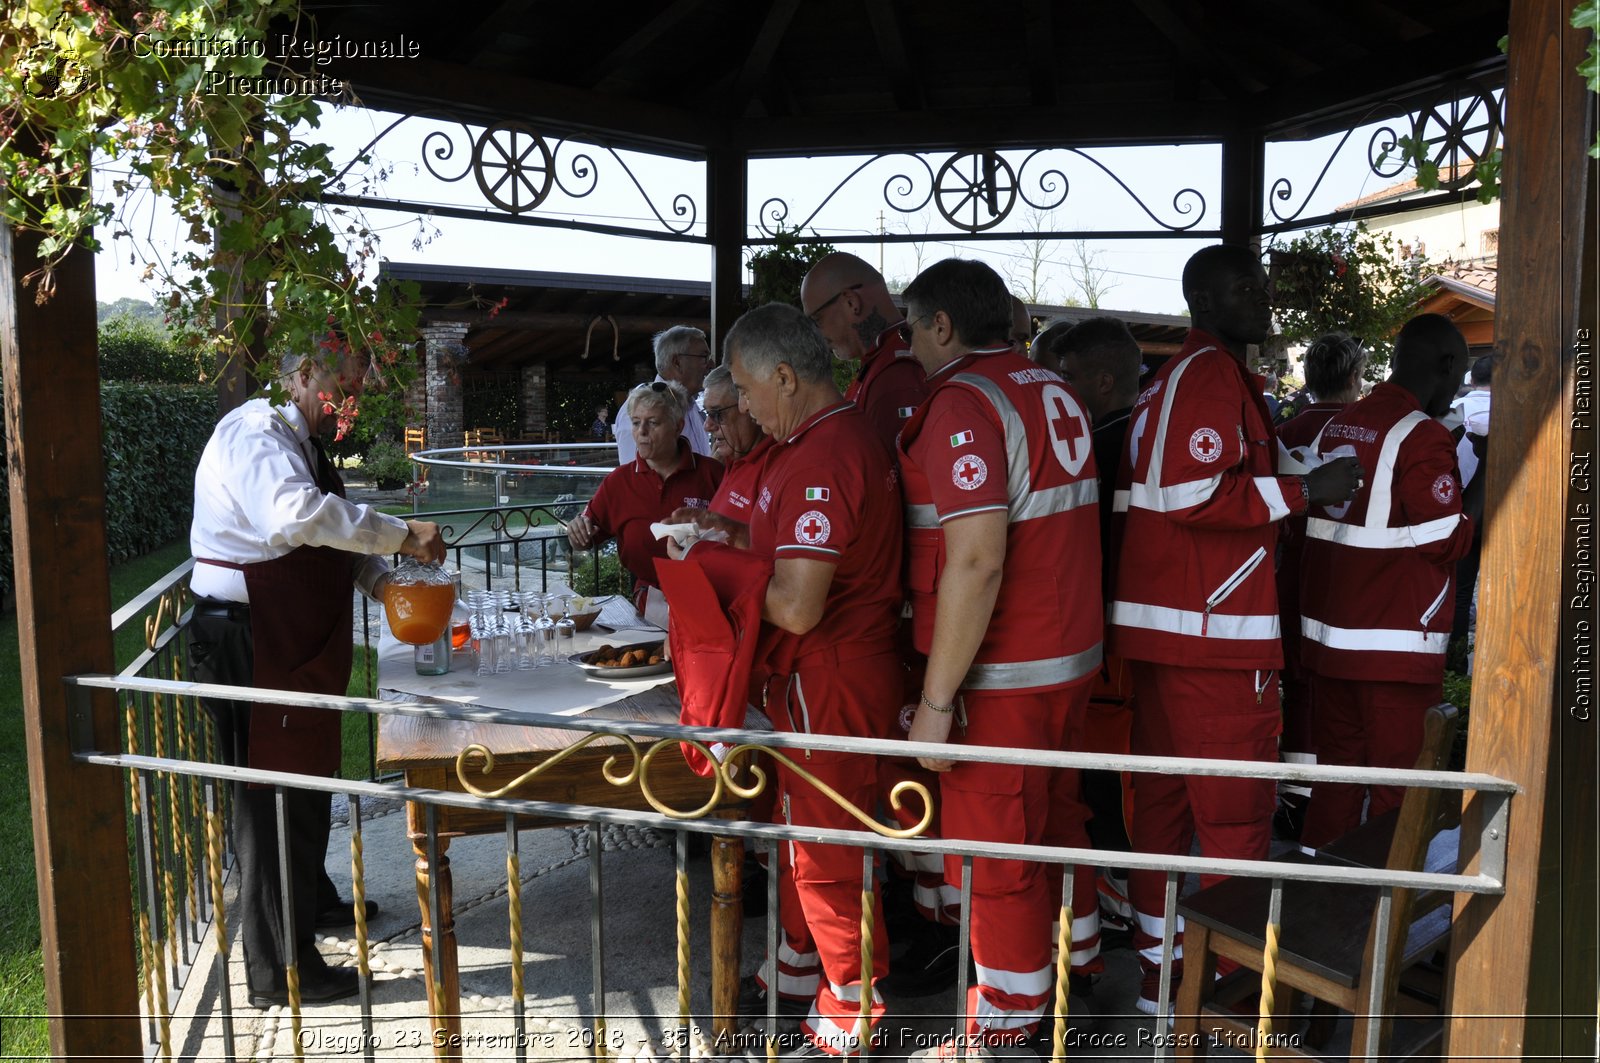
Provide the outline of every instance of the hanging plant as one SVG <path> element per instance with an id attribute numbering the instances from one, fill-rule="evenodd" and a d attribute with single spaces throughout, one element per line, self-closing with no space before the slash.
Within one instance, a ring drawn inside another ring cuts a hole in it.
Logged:
<path id="1" fill-rule="evenodd" d="M 752 308 L 776 301 L 799 306 L 801 281 L 812 266 L 824 256 L 837 250 L 832 244 L 813 241 L 804 242 L 802 229 L 786 229 L 779 223 L 772 244 L 750 253 L 748 260 L 753 279 L 747 305 Z"/>
<path id="2" fill-rule="evenodd" d="M 1276 316 L 1283 334 L 1290 343 L 1306 343 L 1330 331 L 1343 330 L 1362 337 L 1372 356 L 1368 364 L 1368 377 L 1378 380 L 1385 373 L 1393 335 L 1414 310 L 1422 294 L 1423 263 L 1417 256 L 1404 256 L 1389 233 L 1373 234 L 1360 223 L 1352 229 L 1329 228 L 1302 234 L 1283 247 L 1270 250 L 1270 276 Z"/>
<path id="3" fill-rule="evenodd" d="M 356 213 L 319 204 L 324 189 L 346 190 L 332 164 L 331 148 L 310 137 L 324 105 L 317 97 L 342 91 L 337 81 L 288 67 L 267 43 L 281 30 L 309 36 L 294 0 L 162 0 L 109 4 L 80 0 L 29 0 L 11 5 L 0 23 L 0 218 L 15 228 L 40 233 L 39 267 L 23 279 L 41 302 L 54 292 L 56 269 L 72 247 L 101 251 L 93 228 L 108 221 L 144 261 L 144 278 L 159 288 L 174 334 L 216 366 L 240 360 L 270 383 L 274 358 L 255 365 L 250 350 L 293 351 L 332 361 L 344 340 L 370 350 L 378 373 L 402 387 L 416 371 L 406 352 L 418 318 L 418 286 L 375 284 L 365 277 L 377 254 L 377 238 Z M 148 188 L 177 214 L 189 241 L 170 256 L 144 252 L 130 239 L 130 196 Z M 97 194 L 88 190 L 92 164 L 121 174 Z"/>

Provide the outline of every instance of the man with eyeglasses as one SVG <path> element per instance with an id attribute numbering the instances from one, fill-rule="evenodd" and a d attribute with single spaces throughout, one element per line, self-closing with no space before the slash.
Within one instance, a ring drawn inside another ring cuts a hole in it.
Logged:
<path id="1" fill-rule="evenodd" d="M 845 252 L 835 252 L 819 260 L 804 277 L 801 287 L 802 308 L 823 333 L 837 359 L 861 361 L 859 368 L 844 397 L 855 403 L 893 456 L 898 431 L 927 394 L 925 375 L 895 326 L 905 320 L 890 294 L 881 273 L 860 258 Z"/>
<path id="2" fill-rule="evenodd" d="M 720 364 L 707 375 L 705 391 L 705 415 L 715 457 L 725 465 L 727 472 L 709 507 L 709 513 L 740 525 L 737 529 L 729 528 L 731 542 L 747 536 L 751 509 L 757 496 L 764 459 L 773 441 L 740 405 L 728 367 Z"/>
<path id="3" fill-rule="evenodd" d="M 695 399 L 700 393 L 712 362 L 709 344 L 704 331 L 691 326 L 675 326 L 655 334 L 652 340 L 658 382 L 678 382 L 689 395 L 690 400 L 684 419 L 683 434 L 695 454 L 711 457 L 711 446 L 702 411 Z M 620 409 L 611 429 L 617 442 L 619 465 L 628 465 L 636 459 L 637 453 L 629 420 Z"/>

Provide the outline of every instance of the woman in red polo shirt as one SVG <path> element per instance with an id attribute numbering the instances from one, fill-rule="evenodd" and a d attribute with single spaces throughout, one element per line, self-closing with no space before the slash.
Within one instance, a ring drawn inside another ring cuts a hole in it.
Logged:
<path id="1" fill-rule="evenodd" d="M 585 549 L 615 536 L 621 562 L 636 579 L 635 604 L 643 611 L 645 589 L 656 585 L 654 559 L 667 557 L 665 540 L 656 540 L 649 529 L 652 522 L 664 521 L 679 507 L 705 508 L 723 476 L 723 466 L 715 460 L 695 454 L 681 434 L 690 399 L 682 386 L 674 382 L 654 381 L 632 389 L 622 409 L 638 451 L 636 459 L 608 474 L 583 512 L 568 523 L 569 540 L 574 549 Z"/>

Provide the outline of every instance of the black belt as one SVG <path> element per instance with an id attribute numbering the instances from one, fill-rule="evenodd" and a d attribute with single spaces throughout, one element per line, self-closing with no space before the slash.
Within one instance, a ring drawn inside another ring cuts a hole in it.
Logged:
<path id="1" fill-rule="evenodd" d="M 207 598 L 196 598 L 193 607 L 193 616 L 200 617 L 226 619 L 247 624 L 250 619 L 250 607 L 248 603 L 232 602 Z"/>

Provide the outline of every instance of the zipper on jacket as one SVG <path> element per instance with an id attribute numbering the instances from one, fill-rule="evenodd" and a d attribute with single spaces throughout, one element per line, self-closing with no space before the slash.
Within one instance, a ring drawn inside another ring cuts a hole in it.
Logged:
<path id="1" fill-rule="evenodd" d="M 1206 637 L 1210 615 L 1213 609 L 1234 592 L 1237 588 L 1259 565 L 1266 556 L 1267 552 L 1265 546 L 1257 548 L 1255 552 L 1207 598 L 1202 618 L 1201 636 Z"/>
<path id="2" fill-rule="evenodd" d="M 1264 691 L 1272 681 L 1275 670 L 1267 670 L 1265 674 L 1266 678 L 1263 680 L 1261 671 L 1257 670 L 1254 674 L 1254 680 L 1256 703 L 1258 706 L 1262 704 Z"/>
<path id="3" fill-rule="evenodd" d="M 809 712 L 799 674 L 795 673 L 791 678 L 792 688 L 799 703 L 803 733 L 809 734 L 813 733 Z M 812 760 L 812 751 L 809 747 L 804 750 L 806 761 Z"/>
<path id="4" fill-rule="evenodd" d="M 1430 606 L 1420 617 L 1421 628 L 1425 631 L 1429 623 L 1441 608 L 1450 589 L 1450 582 L 1447 578 L 1443 588 Z"/>

